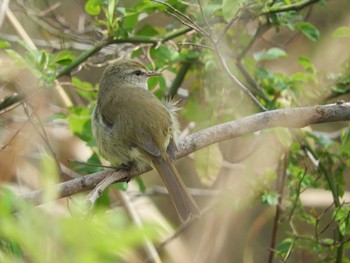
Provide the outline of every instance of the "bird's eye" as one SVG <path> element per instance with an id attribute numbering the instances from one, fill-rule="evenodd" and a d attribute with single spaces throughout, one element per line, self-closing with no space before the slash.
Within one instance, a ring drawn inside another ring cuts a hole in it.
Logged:
<path id="1" fill-rule="evenodd" d="M 144 72 L 140 71 L 141 70 L 137 70 L 133 72 L 136 76 L 139 76 L 144 75 Z"/>

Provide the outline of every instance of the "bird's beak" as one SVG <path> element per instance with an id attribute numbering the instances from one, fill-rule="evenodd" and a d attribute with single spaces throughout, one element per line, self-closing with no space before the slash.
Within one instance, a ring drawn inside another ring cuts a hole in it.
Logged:
<path id="1" fill-rule="evenodd" d="M 157 76 L 161 76 L 163 74 L 161 72 L 153 71 L 149 71 L 146 73 L 147 77 Z"/>

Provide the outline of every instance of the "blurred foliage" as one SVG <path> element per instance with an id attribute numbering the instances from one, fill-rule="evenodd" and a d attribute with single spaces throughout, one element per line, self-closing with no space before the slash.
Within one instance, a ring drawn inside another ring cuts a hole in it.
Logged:
<path id="1" fill-rule="evenodd" d="M 106 213 L 103 211 L 96 211 L 92 219 L 87 217 L 82 207 L 80 207 L 81 200 L 75 200 L 75 205 L 71 208 L 74 216 L 59 216 L 55 213 L 51 214 L 46 211 L 20 200 L 6 189 L 2 189 L 0 201 L 0 262 L 7 262 L 92 262 L 123 262 L 123 254 L 133 248 L 137 247 L 143 243 L 145 237 L 151 238 L 156 236 L 156 227 L 148 224 L 141 228 L 132 225 L 128 219 L 123 217 L 117 212 Z"/>
<path id="2" fill-rule="evenodd" d="M 84 5 L 95 38 L 92 42 L 106 45 L 87 50 L 78 55 L 71 50 L 36 49 L 21 40 L 15 44 L 0 40 L 0 47 L 11 60 L 12 66 L 29 69 L 38 79 L 40 88 L 53 86 L 64 75 L 75 75 L 73 69 L 86 63 L 97 51 L 112 44 L 129 43 L 134 46 L 126 51 L 126 57 L 142 59 L 149 68 L 166 70 L 169 75 L 150 80 L 149 87 L 160 98 L 166 96 L 176 74 L 184 63 L 189 64 L 182 80 L 191 84 L 177 83 L 174 90 L 186 85 L 189 95 L 180 113 L 184 122 L 195 122 L 198 130 L 254 113 L 258 110 L 244 96 L 235 83 L 230 82 L 227 74 L 218 63 L 220 56 L 225 58 L 232 73 L 243 81 L 252 94 L 268 109 L 275 109 L 323 103 L 350 92 L 349 54 L 344 54 L 344 61 L 339 72 L 320 72 L 308 53 L 291 59 L 300 67 L 292 72 L 276 70 L 280 62 L 290 57 L 291 50 L 287 44 L 271 41 L 266 45 L 255 45 L 270 28 L 275 34 L 286 32 L 289 43 L 299 34 L 314 45 L 322 40 L 322 32 L 308 20 L 308 13 L 303 10 L 314 7 L 327 8 L 327 1 L 296 0 L 290 1 L 243 0 L 237 1 L 223 0 L 205 1 L 201 11 L 196 1 L 185 1 L 169 0 L 164 4 L 157 1 L 134 1 L 128 4 L 124 1 L 87 0 Z M 349 222 L 350 206 L 340 200 L 347 189 L 344 177 L 350 166 L 350 134 L 346 126 L 339 137 L 322 136 L 312 129 L 300 131 L 276 130 L 275 134 L 286 153 L 280 159 L 287 158 L 285 185 L 289 191 L 282 196 L 270 183 L 280 175 L 270 170 L 261 172 L 265 177 L 251 188 L 258 189 L 261 203 L 268 206 L 280 206 L 279 199 L 283 199 L 286 204 L 280 222 L 288 221 L 290 226 L 274 249 L 275 257 L 286 261 L 290 255 L 299 251 L 306 251 L 317 255 L 318 262 L 348 262 L 343 255 L 344 251 L 349 252 L 350 227 Z M 2 190 L 0 201 L 0 262 L 122 262 L 124 252 L 142 244 L 145 237 L 155 238 L 154 227 L 135 228 L 119 212 L 103 213 L 98 210 L 90 221 L 79 213 L 68 216 L 57 216 L 17 199 L 8 190 Z M 98 164 L 103 162 L 96 151 L 91 129 L 90 115 L 95 103 L 98 86 L 77 76 L 71 76 L 69 84 L 75 88 L 70 94 L 74 106 L 63 105 L 64 111 L 53 115 L 45 121 L 48 125 L 58 119 L 66 120 L 71 132 L 94 151 L 87 162 Z M 194 166 L 202 182 L 209 187 L 219 179 L 225 160 L 218 144 L 196 152 Z M 329 221 L 324 223 L 326 211 L 307 210 L 300 201 L 300 194 L 307 188 L 328 190 L 332 193 L 334 208 Z M 339 41 L 349 41 L 350 31 L 349 26 L 341 26 L 334 30 L 333 37 Z M 75 165 L 73 169 L 80 174 L 88 174 L 100 171 L 100 167 Z M 4 109 L 22 100 L 22 94 L 5 98 L 1 104 L 0 109 Z M 47 159 L 42 168 L 42 174 L 55 175 L 55 163 Z M 153 16 L 168 12 L 179 19 L 166 19 L 161 24 Z M 110 205 L 109 196 L 105 193 L 96 207 L 101 208 Z M 305 232 L 296 230 L 297 223 L 309 226 L 315 231 Z M 335 233 L 330 235 L 320 228 L 320 221 Z M 51 189 L 53 183 L 43 178 L 44 189 Z M 146 187 L 139 177 L 137 181 L 142 193 Z M 255 30 L 247 30 L 247 24 L 253 24 Z M 235 23 L 223 33 L 229 22 Z"/>

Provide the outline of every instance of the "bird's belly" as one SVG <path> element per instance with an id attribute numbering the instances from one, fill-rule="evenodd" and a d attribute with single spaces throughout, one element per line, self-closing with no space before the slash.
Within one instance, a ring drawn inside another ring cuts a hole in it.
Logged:
<path id="1" fill-rule="evenodd" d="M 132 164 L 136 165 L 139 170 L 143 170 L 148 166 L 148 162 L 144 154 L 143 155 L 137 146 L 131 146 L 130 142 L 126 143 L 122 135 L 121 137 L 119 132 L 115 132 L 108 128 L 109 129 L 95 129 L 94 131 L 97 145 L 100 151 L 101 155 L 109 161 L 113 165 L 128 164 L 132 163 Z"/>

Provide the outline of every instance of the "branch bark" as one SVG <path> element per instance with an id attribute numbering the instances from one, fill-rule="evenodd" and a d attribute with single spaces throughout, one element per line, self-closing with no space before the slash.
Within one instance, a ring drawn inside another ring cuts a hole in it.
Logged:
<path id="1" fill-rule="evenodd" d="M 276 127 L 297 128 L 301 128 L 313 124 L 315 124 L 350 120 L 350 103 L 344 103 L 340 102 L 335 104 L 324 105 L 275 110 L 259 113 L 233 121 L 224 123 L 211 127 L 190 135 L 182 139 L 178 144 L 178 149 L 177 158 L 181 158 L 189 154 L 199 150 L 212 144 L 237 137 L 257 131 Z M 150 168 L 142 172 L 133 170 L 129 173 L 122 171 L 106 170 L 101 172 L 88 175 L 58 184 L 56 189 L 58 193 L 59 198 L 70 196 L 77 193 L 93 189 L 98 184 L 107 177 L 115 173 L 116 182 L 123 182 L 151 170 Z M 43 189 L 24 194 L 20 198 L 33 202 L 35 204 L 40 204 L 44 201 L 42 199 Z"/>

